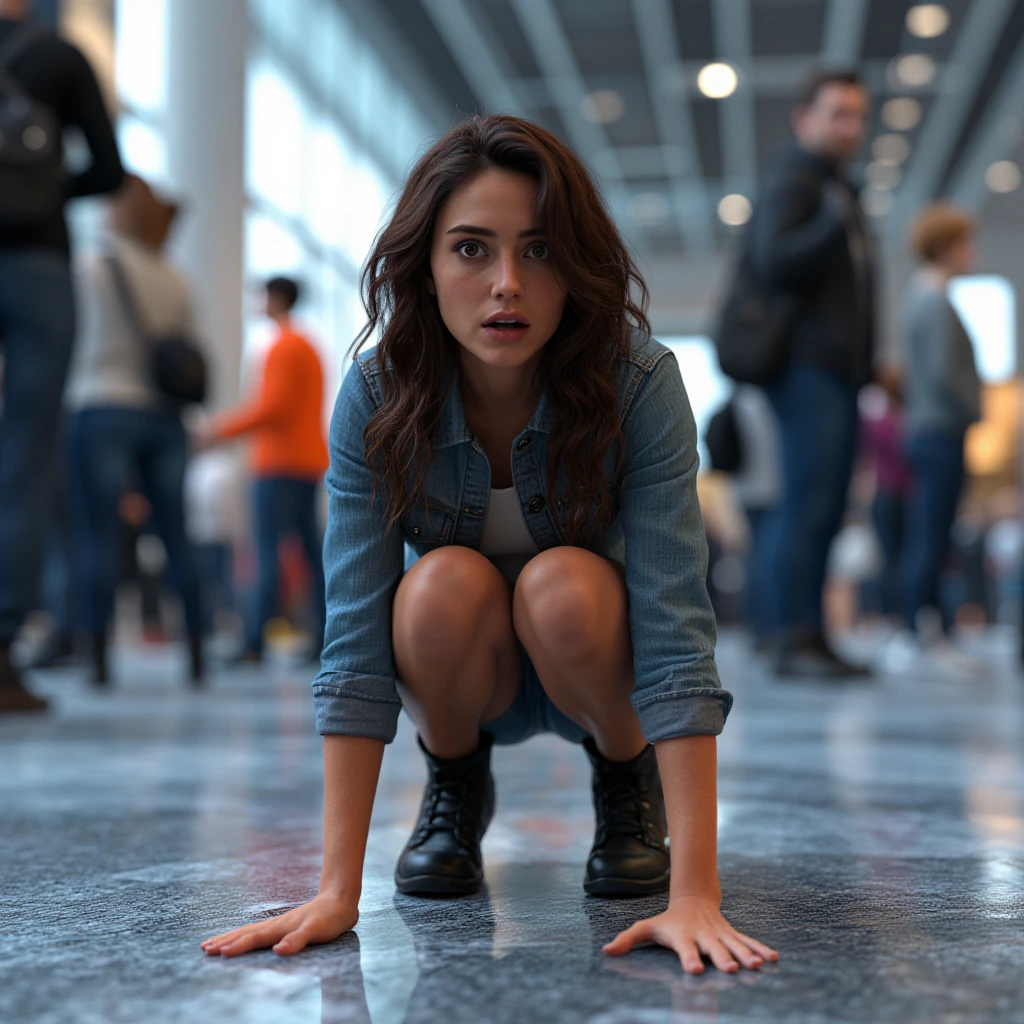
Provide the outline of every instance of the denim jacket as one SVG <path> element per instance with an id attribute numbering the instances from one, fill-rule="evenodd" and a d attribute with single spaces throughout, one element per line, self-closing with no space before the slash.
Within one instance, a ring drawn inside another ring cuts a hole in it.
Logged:
<path id="1" fill-rule="evenodd" d="M 733 700 L 721 687 L 714 658 L 716 624 L 706 589 L 707 547 L 695 486 L 698 464 L 695 424 L 676 362 L 670 351 L 647 336 L 636 335 L 628 358 L 618 363 L 618 400 L 626 450 L 618 485 L 611 475 L 614 519 L 597 552 L 625 565 L 636 683 L 632 699 L 644 734 L 650 742 L 691 735 L 720 733 Z M 404 569 L 404 544 L 419 554 L 450 544 L 479 549 L 490 492 L 490 465 L 465 419 L 458 385 L 451 387 L 441 416 L 426 477 L 427 505 L 419 504 L 388 534 L 379 497 L 370 505 L 371 475 L 365 459 L 363 433 L 369 419 L 383 401 L 375 352 L 369 351 L 347 373 L 336 403 L 330 432 L 329 517 L 324 549 L 328 618 L 321 670 L 313 684 L 318 732 L 393 740 L 401 707 L 391 644 L 392 603 Z M 553 510 L 547 501 L 546 446 L 556 417 L 543 396 L 532 418 L 510 447 L 513 477 L 527 526 L 540 551 L 563 544 L 555 516 L 561 516 L 560 504 Z"/>

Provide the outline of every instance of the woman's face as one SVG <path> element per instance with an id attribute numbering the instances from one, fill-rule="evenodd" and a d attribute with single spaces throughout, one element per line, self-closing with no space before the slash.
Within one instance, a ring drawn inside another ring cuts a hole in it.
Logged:
<path id="1" fill-rule="evenodd" d="M 442 320 L 462 348 L 462 354 L 494 368 L 516 369 L 528 364 L 552 337 L 562 317 L 568 289 L 551 264 L 547 243 L 534 222 L 538 184 L 531 176 L 490 168 L 453 193 L 438 214 L 431 248 L 429 290 L 436 296 Z"/>

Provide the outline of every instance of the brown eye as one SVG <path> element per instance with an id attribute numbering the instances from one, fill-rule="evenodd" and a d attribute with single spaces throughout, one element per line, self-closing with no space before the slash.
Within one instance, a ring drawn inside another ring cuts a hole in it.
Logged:
<path id="1" fill-rule="evenodd" d="M 471 241 L 462 241 L 456 246 L 456 250 L 462 255 L 468 258 L 473 259 L 478 258 L 484 254 L 483 248 L 477 242 Z"/>
<path id="2" fill-rule="evenodd" d="M 549 255 L 548 245 L 542 243 L 535 243 L 528 248 L 527 252 L 528 256 L 533 259 L 544 260 L 548 259 Z"/>

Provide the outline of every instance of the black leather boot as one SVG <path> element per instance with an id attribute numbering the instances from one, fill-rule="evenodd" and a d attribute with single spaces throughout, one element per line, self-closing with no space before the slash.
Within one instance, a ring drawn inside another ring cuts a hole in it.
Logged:
<path id="1" fill-rule="evenodd" d="M 480 843 L 493 815 L 495 802 L 493 778 L 490 771 L 491 735 L 481 734 L 479 748 L 474 754 L 450 760 L 433 757 L 419 741 L 427 763 L 429 773 L 417 824 L 396 866 L 395 879 L 398 890 L 406 894 L 435 896 L 466 895 L 477 892 L 483 884 L 483 870 Z"/>
<path id="2" fill-rule="evenodd" d="M 655 751 L 651 745 L 630 762 L 611 762 L 599 753 L 592 739 L 583 742 L 593 768 L 593 797 L 596 821 L 595 840 L 587 864 L 584 887 L 587 894 L 605 897 L 640 896 L 664 892 L 669 888 L 670 868 L 664 800 Z"/>

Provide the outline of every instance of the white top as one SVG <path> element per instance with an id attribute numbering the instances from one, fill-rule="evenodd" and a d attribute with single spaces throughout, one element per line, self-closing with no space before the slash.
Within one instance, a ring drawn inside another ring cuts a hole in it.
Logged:
<path id="1" fill-rule="evenodd" d="M 198 454 L 190 459 L 186 472 L 185 483 L 186 522 L 191 540 L 199 544 L 220 543 L 231 544 L 245 538 L 247 522 L 245 497 L 246 491 L 246 473 L 240 464 L 237 451 L 217 449 Z"/>
<path id="2" fill-rule="evenodd" d="M 124 311 L 106 257 L 108 253 L 116 256 L 147 328 L 156 336 L 175 334 L 195 337 L 195 319 L 188 287 L 181 275 L 157 252 L 126 239 L 112 235 L 105 239 L 103 250 L 83 257 L 76 265 L 76 287 L 79 314 L 78 331 L 65 398 L 66 405 L 73 410 L 101 406 L 140 409 L 156 407 L 161 402 L 150 380 L 150 355 L 145 340 L 136 336 Z"/>
<path id="3" fill-rule="evenodd" d="M 509 582 L 514 584 L 521 570 L 539 551 L 526 524 L 517 492 L 515 487 L 491 490 L 481 541 L 480 550 L 502 573 Z"/>

